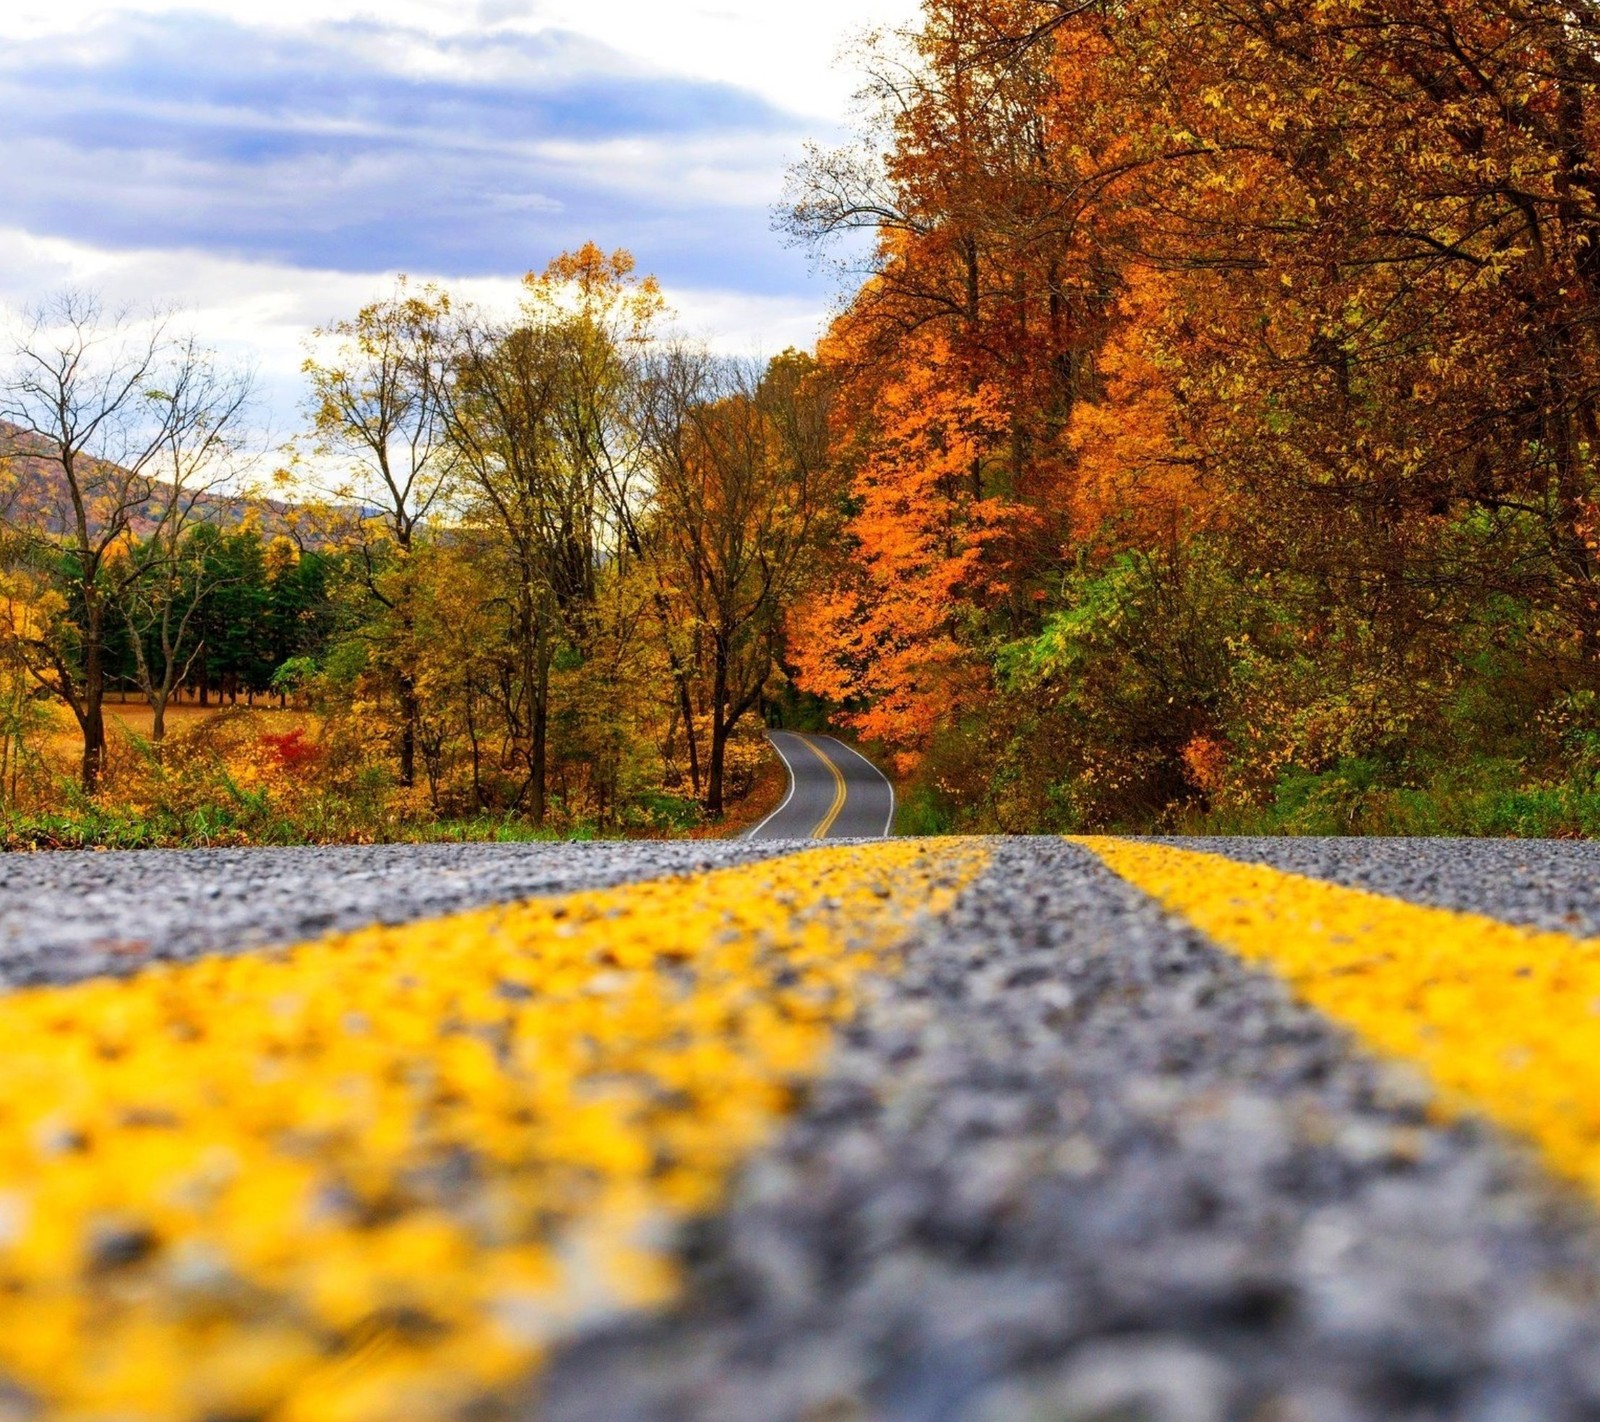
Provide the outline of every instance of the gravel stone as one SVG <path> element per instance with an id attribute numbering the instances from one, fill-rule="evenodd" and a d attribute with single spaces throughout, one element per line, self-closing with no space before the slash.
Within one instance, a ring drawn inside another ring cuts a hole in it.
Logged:
<path id="1" fill-rule="evenodd" d="M 863 1418 L 905 1422 L 1571 1422 L 1600 1416 L 1600 1228 L 1590 1207 L 1553 1184 L 1513 1146 L 1475 1122 L 1431 1123 L 1416 1074 L 1376 1062 L 1268 977 L 1211 948 L 1074 846 L 1044 840 L 997 843 L 993 868 L 948 918 L 910 943 L 903 970 L 879 984 L 797 1117 L 740 1179 L 728 1208 L 682 1240 L 687 1293 L 668 1313 L 596 1329 L 557 1357 L 526 1414 L 550 1422 L 799 1422 Z"/>
<path id="2" fill-rule="evenodd" d="M 1056 1377 L 1024 1385 L 1008 1385 L 979 1398 L 974 1422 L 1155 1422 L 1225 1422 L 1234 1382 L 1230 1371 L 1215 1359 L 1178 1339 L 1148 1338 L 1092 1344 L 1081 1349 Z"/>

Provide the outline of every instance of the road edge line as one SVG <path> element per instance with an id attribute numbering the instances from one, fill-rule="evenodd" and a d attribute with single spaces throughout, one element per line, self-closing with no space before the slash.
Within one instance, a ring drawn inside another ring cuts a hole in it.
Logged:
<path id="1" fill-rule="evenodd" d="M 745 833 L 742 838 L 752 841 L 765 826 L 780 815 L 787 806 L 795 793 L 797 781 L 793 766 L 781 747 L 773 738 L 770 730 L 766 735 L 767 741 L 777 753 L 784 766 L 789 782 L 788 791 L 778 807 L 760 822 Z"/>

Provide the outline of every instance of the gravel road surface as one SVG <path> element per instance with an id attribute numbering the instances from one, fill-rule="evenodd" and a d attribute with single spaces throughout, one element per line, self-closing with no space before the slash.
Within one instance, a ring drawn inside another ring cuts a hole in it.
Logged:
<path id="1" fill-rule="evenodd" d="M 1253 862 L 1418 903 L 1477 913 L 1525 926 L 1584 935 L 1600 935 L 1600 843 L 1564 841 L 1298 838 L 1172 838 L 1171 844 Z"/>
<path id="2" fill-rule="evenodd" d="M 1377 1063 L 1266 977 L 1219 953 L 1071 845 L 1010 841 L 957 913 L 911 946 L 903 975 L 885 982 L 779 1147 L 747 1170 L 732 1207 L 687 1243 L 693 1287 L 668 1318 L 624 1323 L 569 1350 L 528 1415 L 563 1422 L 615 1419 L 884 1419 L 888 1422 L 1423 1422 L 1545 1422 L 1600 1417 L 1600 1236 L 1592 1209 L 1549 1182 L 1521 1151 L 1476 1124 L 1431 1125 L 1426 1086 L 1402 1069 Z M 1423 845 L 1271 845 L 1262 847 L 1287 868 L 1322 869 L 1426 902 L 1492 907 L 1493 884 L 1515 882 L 1510 917 L 1542 921 L 1594 905 L 1595 854 L 1585 846 Z"/>
<path id="3" fill-rule="evenodd" d="M 1337 1422 L 1563 1422 L 1600 1418 L 1600 1216 L 1514 1143 L 1472 1120 L 1439 1124 L 1418 1076 L 1377 1060 L 1262 973 L 1211 946 L 1077 847 L 1057 840 L 1009 840 L 955 910 L 907 945 L 902 971 L 882 977 L 778 1142 L 744 1167 L 728 1207 L 680 1241 L 689 1288 L 666 1314 L 595 1326 L 568 1341 L 522 1415 L 554 1422 Z M 12 984 L 126 969 L 150 958 L 276 942 L 375 919 L 398 921 L 502 899 L 734 863 L 803 846 L 751 841 L 687 845 L 502 846 L 11 857 L 0 860 L 0 969 Z M 1433 841 L 1187 841 L 1181 844 L 1445 907 L 1572 933 L 1600 933 L 1600 853 L 1593 845 Z"/>

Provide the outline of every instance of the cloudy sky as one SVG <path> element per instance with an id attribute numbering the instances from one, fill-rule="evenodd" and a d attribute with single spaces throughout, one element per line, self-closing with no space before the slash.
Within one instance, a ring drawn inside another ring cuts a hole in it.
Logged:
<path id="1" fill-rule="evenodd" d="M 0 222 L 0 301 L 16 307 L 64 284 L 93 285 L 115 300 L 180 303 L 208 338 L 257 359 L 276 426 L 292 426 L 304 334 L 385 289 L 388 275 L 403 270 L 491 300 L 508 292 L 517 275 L 585 239 L 628 248 L 663 281 L 689 328 L 733 350 L 770 352 L 812 339 L 834 293 L 769 227 L 785 169 L 807 139 L 837 137 L 856 79 L 837 54 L 863 26 L 907 21 L 916 0 L 447 0 L 101 0 L 6 0 L 0 31 L 0 127 L 9 171 Z"/>

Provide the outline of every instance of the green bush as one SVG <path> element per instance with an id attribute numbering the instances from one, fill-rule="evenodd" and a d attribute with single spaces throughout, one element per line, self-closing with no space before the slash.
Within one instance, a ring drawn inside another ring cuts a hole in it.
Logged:
<path id="1" fill-rule="evenodd" d="M 1410 775 L 1368 759 L 1349 759 L 1320 774 L 1291 769 L 1281 776 L 1271 803 L 1260 808 L 1190 813 L 1177 826 L 1186 832 L 1206 834 L 1462 836 L 1536 838 L 1592 837 L 1600 834 L 1600 786 L 1587 769 L 1561 779 L 1541 780 L 1531 777 L 1517 758 L 1478 756 L 1461 763 L 1447 763 Z"/>

